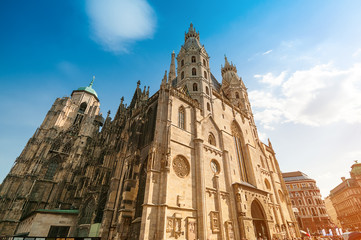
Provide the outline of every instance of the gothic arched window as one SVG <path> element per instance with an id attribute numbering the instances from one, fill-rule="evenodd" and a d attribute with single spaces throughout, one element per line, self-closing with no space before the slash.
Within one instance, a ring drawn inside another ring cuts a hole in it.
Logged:
<path id="1" fill-rule="evenodd" d="M 51 148 L 52 151 L 59 151 L 61 143 L 62 142 L 58 139 L 56 140 L 55 141 L 52 145 Z"/>
<path id="2" fill-rule="evenodd" d="M 208 79 L 207 78 L 207 73 L 208 72 L 204 71 L 204 78 Z"/>
<path id="3" fill-rule="evenodd" d="M 301 211 L 303 216 L 307 215 L 306 214 L 304 209 L 302 207 Z"/>
<path id="4" fill-rule="evenodd" d="M 203 61 L 203 65 L 206 66 L 206 62 L 204 58 Z"/>
<path id="5" fill-rule="evenodd" d="M 193 63 L 197 62 L 196 61 L 196 57 L 194 56 L 192 56 L 191 61 Z"/>
<path id="6" fill-rule="evenodd" d="M 245 182 L 249 182 L 249 178 L 248 163 L 247 165 L 248 160 L 248 156 L 246 150 L 246 146 L 245 146 L 243 134 L 238 124 L 234 121 L 231 126 L 232 134 L 234 138 L 236 154 L 238 162 L 238 165 L 241 177 L 241 180 Z"/>
<path id="7" fill-rule="evenodd" d="M 208 139 L 208 143 L 214 146 L 216 146 L 216 140 L 213 134 L 211 133 L 210 132 Z"/>
<path id="8" fill-rule="evenodd" d="M 196 74 L 196 68 L 192 68 L 192 75 L 195 76 Z"/>
<path id="9" fill-rule="evenodd" d="M 185 66 L 184 65 L 184 59 L 182 59 L 181 62 L 181 67 Z"/>
<path id="10" fill-rule="evenodd" d="M 198 87 L 197 83 L 194 83 L 193 86 L 193 91 L 198 91 Z"/>
<path id="11" fill-rule="evenodd" d="M 209 89 L 206 85 L 206 94 L 209 95 Z"/>
<path id="12" fill-rule="evenodd" d="M 44 178 L 48 180 L 52 180 L 55 174 L 58 167 L 58 163 L 56 162 L 51 162 L 48 167 L 47 171 L 44 177 Z"/>
<path id="13" fill-rule="evenodd" d="M 81 104 L 79 108 L 78 112 L 83 113 L 84 113 L 87 107 L 87 104 L 88 103 L 85 102 L 81 103 Z"/>
<path id="14" fill-rule="evenodd" d="M 185 129 L 185 110 L 183 106 L 179 108 L 178 113 L 178 127 L 183 128 L 181 129 Z"/>
<path id="15" fill-rule="evenodd" d="M 184 79 L 184 72 L 182 70 L 181 75 L 181 79 Z"/>
<path id="16" fill-rule="evenodd" d="M 70 152 L 72 147 L 72 143 L 71 142 L 67 142 L 63 148 L 63 151 L 61 152 L 68 153 Z"/>
<path id="17" fill-rule="evenodd" d="M 207 103 L 207 110 L 210 111 L 210 105 L 211 104 Z"/>

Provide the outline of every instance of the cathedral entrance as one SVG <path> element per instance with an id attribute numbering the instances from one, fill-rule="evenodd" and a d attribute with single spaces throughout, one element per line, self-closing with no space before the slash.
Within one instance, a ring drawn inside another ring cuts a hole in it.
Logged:
<path id="1" fill-rule="evenodd" d="M 261 239 L 264 240 L 268 240 L 270 239 L 267 226 L 264 212 L 262 207 L 260 203 L 256 200 L 254 200 L 251 205 L 251 213 L 253 221 L 255 235 L 257 240 Z"/>

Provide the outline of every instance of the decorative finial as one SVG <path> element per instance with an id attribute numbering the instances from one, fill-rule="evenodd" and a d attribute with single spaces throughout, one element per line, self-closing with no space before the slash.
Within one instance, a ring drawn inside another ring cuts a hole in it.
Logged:
<path id="1" fill-rule="evenodd" d="M 357 165 L 358 161 L 358 160 L 354 160 L 354 161 Z"/>
<path id="2" fill-rule="evenodd" d="M 93 76 L 91 83 L 90 82 L 89 87 L 92 87 L 95 79 L 95 76 Z"/>
<path id="3" fill-rule="evenodd" d="M 111 113 L 111 111 L 109 109 L 107 113 L 107 119 Z"/>
<path id="4" fill-rule="evenodd" d="M 141 83 L 139 79 L 137 82 L 137 86 L 138 88 Z"/>
<path id="5" fill-rule="evenodd" d="M 122 95 L 121 100 L 121 104 L 123 104 L 124 98 Z"/>

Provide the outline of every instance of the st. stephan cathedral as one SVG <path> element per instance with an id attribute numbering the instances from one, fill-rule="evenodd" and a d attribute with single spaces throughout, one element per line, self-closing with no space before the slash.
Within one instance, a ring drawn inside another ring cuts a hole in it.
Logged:
<path id="1" fill-rule="evenodd" d="M 148 239 L 228 240 L 286 238 L 299 237 L 299 229 L 291 207 L 287 191 L 271 143 L 264 144 L 259 139 L 246 88 L 236 69 L 227 59 L 221 69 L 222 79 L 221 84 L 211 73 L 208 54 L 200 42 L 199 34 L 191 24 L 185 36 L 185 40 L 177 56 L 172 52 L 169 72 L 161 81 L 159 90 L 149 97 L 149 88 L 142 89 L 139 80 L 129 107 L 121 101 L 113 120 L 108 115 L 105 120 L 100 113 L 100 103 L 92 81 L 89 86 L 74 90 L 69 97 L 57 98 L 40 126 L 30 139 L 0 187 L 0 236 L 85 237 L 100 237 L 104 239 L 119 239 L 123 240 Z"/>

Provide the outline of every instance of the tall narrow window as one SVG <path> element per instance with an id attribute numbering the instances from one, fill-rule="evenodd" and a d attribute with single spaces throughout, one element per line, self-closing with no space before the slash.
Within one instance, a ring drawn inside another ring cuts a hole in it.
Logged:
<path id="1" fill-rule="evenodd" d="M 206 94 L 209 95 L 209 89 L 206 85 Z"/>
<path id="2" fill-rule="evenodd" d="M 194 83 L 193 86 L 193 91 L 198 91 L 198 88 L 197 83 Z"/>
<path id="3" fill-rule="evenodd" d="M 85 102 L 81 103 L 81 104 L 78 111 L 80 113 L 84 113 L 87 107 L 87 104 L 88 103 Z"/>
<path id="4" fill-rule="evenodd" d="M 235 96 L 238 100 L 239 98 L 239 93 L 237 92 L 236 91 Z"/>
<path id="5" fill-rule="evenodd" d="M 44 178 L 48 180 L 52 180 L 56 172 L 58 165 L 59 164 L 55 162 L 51 162 L 48 167 L 47 171 Z"/>
<path id="6" fill-rule="evenodd" d="M 184 64 L 184 59 L 182 59 L 181 61 L 181 65 L 183 68 Z"/>
<path id="7" fill-rule="evenodd" d="M 208 139 L 208 143 L 214 146 L 216 146 L 216 140 L 213 134 L 211 133 L 210 132 Z"/>
<path id="8" fill-rule="evenodd" d="M 232 134 L 234 138 L 236 154 L 239 165 L 241 180 L 245 182 L 249 182 L 248 170 L 246 162 L 247 159 L 246 154 L 246 147 L 244 143 L 244 140 L 243 135 L 241 130 L 236 122 L 233 122 L 231 126 L 232 132 Z"/>
<path id="9" fill-rule="evenodd" d="M 206 66 L 206 62 L 204 58 L 203 61 L 203 65 Z"/>
<path id="10" fill-rule="evenodd" d="M 181 75 L 181 79 L 184 79 L 184 72 L 182 70 Z"/>
<path id="11" fill-rule="evenodd" d="M 210 111 L 210 105 L 211 104 L 207 103 L 207 110 Z"/>
<path id="12" fill-rule="evenodd" d="M 183 129 L 185 129 L 185 111 L 184 107 L 180 107 L 178 113 L 178 127 L 179 127 Z"/>
<path id="13" fill-rule="evenodd" d="M 207 73 L 208 72 L 204 71 L 204 78 L 208 79 L 207 78 Z"/>
<path id="14" fill-rule="evenodd" d="M 193 63 L 197 62 L 196 61 L 196 57 L 194 56 L 192 56 L 191 61 Z"/>
<path id="15" fill-rule="evenodd" d="M 192 75 L 195 76 L 196 74 L 196 68 L 192 68 Z"/>

